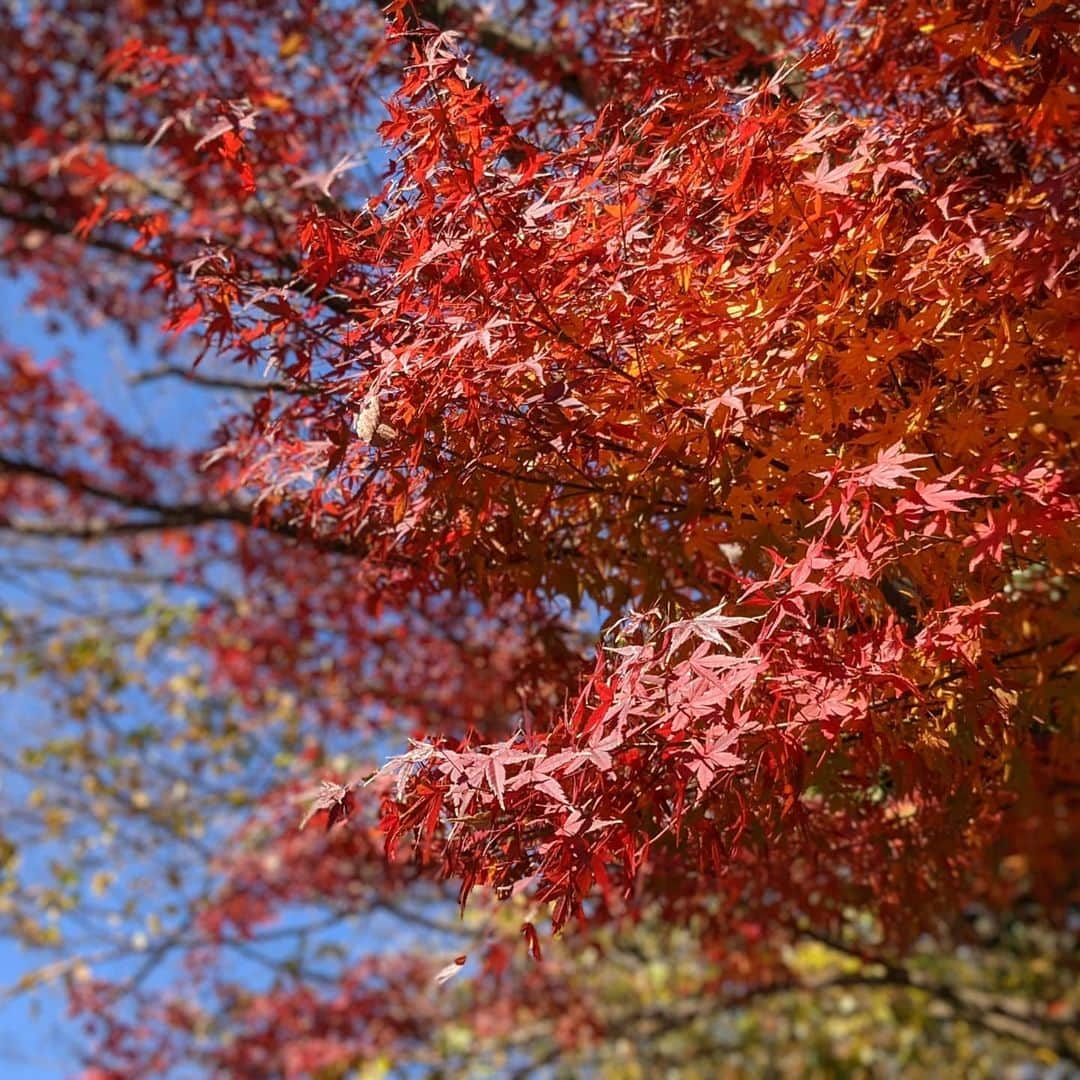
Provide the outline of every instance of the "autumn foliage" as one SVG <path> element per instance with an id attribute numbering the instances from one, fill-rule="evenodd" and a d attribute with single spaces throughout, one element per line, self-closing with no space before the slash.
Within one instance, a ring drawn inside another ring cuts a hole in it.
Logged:
<path id="1" fill-rule="evenodd" d="M 140 433 L 85 380 L 11 345 L 0 355 L 0 524 L 14 548 L 67 552 L 98 544 L 132 572 L 151 565 L 184 610 L 183 648 L 201 659 L 192 685 L 147 689 L 133 722 L 156 723 L 164 699 L 225 701 L 236 716 L 227 739 L 205 718 L 208 761 L 237 754 L 240 787 L 203 895 L 184 900 L 175 948 L 217 997 L 207 1009 L 162 989 L 75 979 L 72 1000 L 95 1027 L 97 1076 L 155 1076 L 188 1062 L 228 1076 L 337 1076 L 365 1062 L 451 1060 L 430 1033 L 462 1022 L 450 989 L 470 973 L 472 1038 L 509 1041 L 524 1017 L 555 1034 L 543 1066 L 613 1032 L 558 932 L 605 965 L 625 934 L 669 942 L 701 1012 L 806 985 L 794 953 L 810 940 L 863 967 L 832 972 L 838 986 L 908 987 L 918 942 L 973 943 L 972 914 L 1062 931 L 1078 898 L 1077 708 L 1080 353 L 1080 102 L 1076 15 L 1063 3 L 636 2 L 301 4 L 287 17 L 245 0 L 193 5 L 127 0 L 113 4 L 46 3 L 2 16 L 15 47 L 0 58 L 0 258 L 42 304 L 88 327 L 111 323 L 160 356 L 133 376 L 149 395 L 176 385 L 227 398 L 228 411 L 205 441 Z M 421 947 L 350 963 L 327 990 L 300 972 L 257 993 L 217 980 L 213 959 L 299 906 L 345 914 L 412 904 L 420 924 L 446 916 L 446 883 L 480 920 L 441 964 Z M 1069 1001 L 1043 986 L 1032 1012 L 972 1011 L 957 989 L 925 984 L 956 1016 L 1053 1057 L 1076 1060 Z M 160 674 L 147 656 L 173 623 L 116 662 Z M 190 786 L 190 723 L 170 759 Z M 221 790 L 204 807 L 220 828 Z"/>

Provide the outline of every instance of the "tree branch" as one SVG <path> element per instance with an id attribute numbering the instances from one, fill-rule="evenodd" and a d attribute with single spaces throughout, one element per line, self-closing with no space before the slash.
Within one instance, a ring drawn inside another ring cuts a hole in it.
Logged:
<path id="1" fill-rule="evenodd" d="M 27 536 L 54 539 L 92 540 L 150 532 L 156 532 L 215 523 L 231 523 L 293 539 L 327 551 L 357 556 L 365 553 L 362 543 L 336 537 L 321 537 L 303 529 L 294 522 L 260 515 L 254 506 L 226 501 L 210 501 L 167 504 L 153 498 L 138 496 L 108 488 L 73 471 L 63 471 L 0 454 L 0 472 L 31 477 L 63 486 L 74 492 L 102 500 L 124 508 L 156 515 L 148 519 L 114 519 L 91 517 L 75 523 L 0 520 L 0 530 Z"/>
<path id="2" fill-rule="evenodd" d="M 917 977 L 901 964 L 838 940 L 828 935 L 812 930 L 804 930 L 805 935 L 838 952 L 858 960 L 862 963 L 882 970 L 882 975 L 869 977 L 884 986 L 908 989 L 922 993 L 949 1007 L 957 1018 L 999 1037 L 1009 1038 L 1036 1049 L 1048 1048 L 1060 1058 L 1080 1067 L 1080 1054 L 1069 1044 L 1064 1033 L 1071 1029 L 1071 1025 L 1045 1016 L 1017 1013 L 989 995 L 980 1001 L 966 998 L 960 989 L 947 984 L 934 982 Z"/>
<path id="3" fill-rule="evenodd" d="M 418 17 L 442 30 L 455 30 L 461 32 L 476 46 L 512 64 L 534 78 L 554 86 L 592 108 L 600 104 L 567 55 L 542 48 L 527 36 L 516 32 L 505 24 L 475 11 L 471 11 L 450 0 L 415 0 L 412 6 Z M 374 0 L 381 9 L 383 0 Z"/>
<path id="4" fill-rule="evenodd" d="M 248 380 L 212 375 L 196 371 L 184 365 L 164 365 L 132 374 L 127 380 L 129 384 L 136 385 L 171 377 L 180 378 L 190 383 L 200 386 L 233 390 L 248 393 L 263 393 L 267 391 L 274 391 L 293 394 L 308 394 L 325 392 L 325 389 L 309 383 L 295 383 L 284 380 Z"/>

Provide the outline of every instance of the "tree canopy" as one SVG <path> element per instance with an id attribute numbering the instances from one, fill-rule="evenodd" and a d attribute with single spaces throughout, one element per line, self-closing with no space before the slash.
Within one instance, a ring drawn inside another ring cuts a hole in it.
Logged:
<path id="1" fill-rule="evenodd" d="M 13 289 L 61 335 L 54 353 L 0 339 L 0 632 L 11 701 L 0 856 L 0 914 L 8 933 L 53 955 L 32 982 L 62 979 L 85 1038 L 87 1080 L 183 1074 L 324 1078 L 395 1075 L 942 1075 L 999 1075 L 1004 1064 L 1077 1063 L 1078 780 L 1080 277 L 1080 19 L 1064 2 L 537 0 L 254 3 L 250 0 L 25 0 L 0 12 L 0 257 Z M 105 369 L 124 368 L 122 401 Z"/>

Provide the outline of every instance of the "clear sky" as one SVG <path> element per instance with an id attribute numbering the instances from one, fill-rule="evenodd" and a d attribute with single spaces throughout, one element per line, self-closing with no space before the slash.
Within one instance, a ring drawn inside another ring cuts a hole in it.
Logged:
<path id="1" fill-rule="evenodd" d="M 5 314 L 0 333 L 6 342 L 30 350 L 36 357 L 49 357 L 63 351 L 70 353 L 77 378 L 121 419 L 141 432 L 194 442 L 213 420 L 204 397 L 171 379 L 167 393 L 162 393 L 163 382 L 135 389 L 125 379 L 133 367 L 154 362 L 149 355 L 132 355 L 131 346 L 108 324 L 92 334 L 61 324 L 60 333 L 48 333 L 43 315 L 26 308 L 26 286 L 20 282 L 0 277 L 0 308 Z M 47 954 L 33 954 L 14 941 L 0 938 L 0 1080 L 48 1080 L 71 1076 L 77 1067 L 78 1028 L 68 1016 L 62 987 L 43 988 L 30 993 L 9 993 L 20 978 L 53 958 Z M 42 709 L 31 688 L 18 690 L 0 689 L 0 737 L 8 747 L 21 729 L 28 729 Z M 0 605 L 26 602 L 0 580 Z M 22 794 L 11 789 L 19 781 L 9 777 L 0 798 L 5 805 L 18 800 Z"/>
<path id="2" fill-rule="evenodd" d="M 48 957 L 30 952 L 9 938 L 0 937 L 0 1017 L 0 1074 L 7 1080 L 21 1080 L 33 1077 L 42 1080 L 70 1076 L 77 1063 L 74 1052 L 62 988 L 45 988 L 31 992 L 15 993 L 13 989 L 21 977 L 40 967 Z M 29 349 L 36 355 L 54 353 L 60 341 L 45 332 L 42 320 L 24 308 L 25 290 L 9 279 L 0 279 L 0 307 L 5 313 L 2 334 L 7 342 Z M 5 689 L 0 692 L 0 736 L 7 740 L 13 733 L 32 721 L 37 705 L 32 692 Z M 0 606 L 26 599 L 5 595 L 7 588 L 0 582 Z M 8 790 L 2 793 L 5 805 L 20 795 L 12 790 L 10 778 L 6 778 Z"/>
<path id="3" fill-rule="evenodd" d="M 141 435 L 174 445 L 200 445 L 217 420 L 218 411 L 209 406 L 214 394 L 190 388 L 175 379 L 131 385 L 130 372 L 158 363 L 148 350 L 136 353 L 115 328 L 107 325 L 92 333 L 74 329 L 50 313 L 53 330 L 47 329 L 44 314 L 27 309 L 25 283 L 0 278 L 0 301 L 6 314 L 0 333 L 7 343 L 23 348 L 42 360 L 66 352 L 76 378 L 122 422 Z M 63 985 L 44 986 L 29 992 L 10 993 L 21 977 L 58 958 L 54 953 L 34 953 L 9 938 L 0 937 L 0 1080 L 56 1080 L 72 1076 L 79 1068 L 80 1031 L 78 1018 L 68 1017 Z M 0 686 L 0 741 L 8 755 L 17 753 L 22 734 L 37 739 L 52 706 L 36 696 L 32 685 L 11 689 Z M 376 912 L 366 916 L 362 924 L 335 924 L 319 938 L 372 951 L 402 948 L 403 924 Z M 22 805 L 32 781 L 0 772 L 0 807 Z M 24 870 L 35 878 L 49 879 L 48 854 L 32 850 L 19 852 Z M 424 931 L 425 945 L 436 954 L 445 950 L 449 957 L 460 951 L 460 942 Z M 27 598 L 0 574 L 0 607 L 29 604 Z M 173 962 L 165 962 L 157 969 L 152 984 L 166 983 L 179 974 Z M 240 976 L 254 985 L 266 976 L 260 968 L 253 968 Z M 301 923 L 311 918 L 311 912 L 293 911 L 286 918 Z M 231 974 L 246 966 L 242 959 L 230 958 Z M 274 945 L 261 947 L 264 956 L 274 956 Z"/>

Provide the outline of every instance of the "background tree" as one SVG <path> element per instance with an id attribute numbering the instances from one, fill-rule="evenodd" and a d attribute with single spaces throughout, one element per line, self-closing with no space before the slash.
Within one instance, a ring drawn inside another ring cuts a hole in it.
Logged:
<path id="1" fill-rule="evenodd" d="M 5 676 L 34 686 L 36 722 L 7 741 L 2 909 L 12 933 L 57 955 L 42 974 L 65 978 L 96 1076 L 158 1076 L 180 1068 L 246 1076 L 609 1070 L 611 1075 L 916 1071 L 954 1060 L 957 1076 L 1032 1061 L 1076 1063 L 1077 609 L 1077 21 L 1064 3 L 571 3 L 346 5 L 49 1 L 5 8 L 0 111 L 0 256 L 32 305 L 86 336 L 106 324 L 128 336 L 131 392 L 162 411 L 153 427 L 108 397 L 97 357 L 0 352 L 0 527 L 5 535 Z"/>

